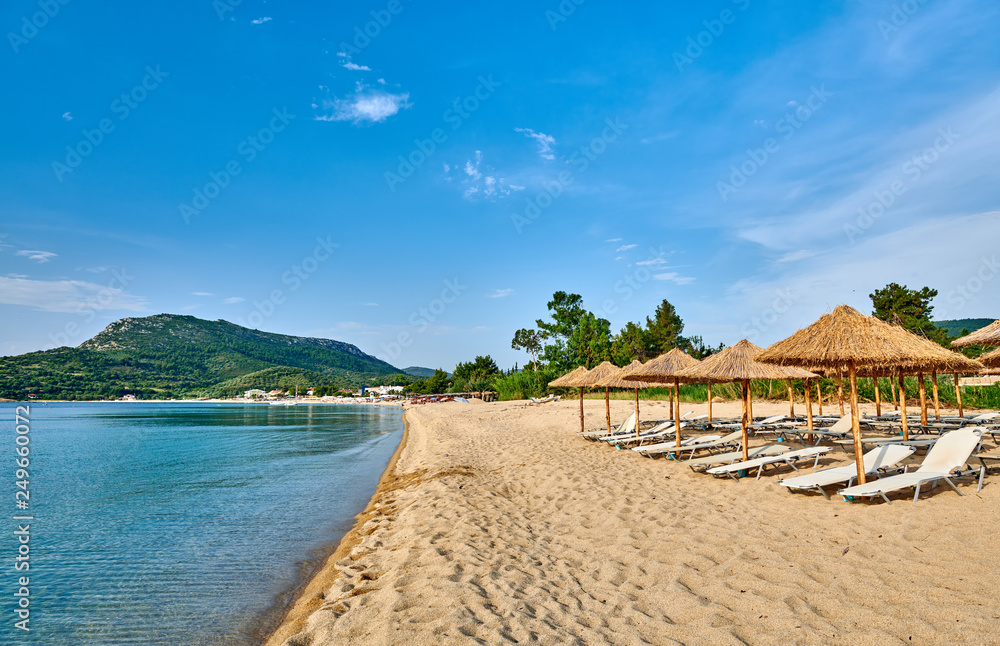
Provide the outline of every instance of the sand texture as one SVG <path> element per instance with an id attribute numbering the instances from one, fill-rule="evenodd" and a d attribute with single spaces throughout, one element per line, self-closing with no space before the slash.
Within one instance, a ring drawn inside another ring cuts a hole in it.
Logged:
<path id="1" fill-rule="evenodd" d="M 942 485 L 913 504 L 899 495 L 892 504 L 828 501 L 818 494 L 793 494 L 774 484 L 780 474 L 733 481 L 695 473 L 676 461 L 653 460 L 578 438 L 577 402 L 563 401 L 530 408 L 518 402 L 471 405 L 455 403 L 407 407 L 408 441 L 345 549 L 328 562 L 323 597 L 303 600 L 310 613 L 292 611 L 285 623 L 298 633 L 282 641 L 287 646 L 350 644 L 1000 644 L 1000 516 L 1000 478 L 988 476 L 981 494 L 969 481 L 959 485 L 965 497 Z M 598 426 L 604 416 L 604 401 L 587 400 L 587 426 Z M 787 404 L 757 402 L 754 415 L 788 412 Z M 666 418 L 666 404 L 642 404 L 643 418 Z M 852 459 L 838 447 L 820 466 L 847 464 Z M 612 402 L 612 420 L 622 420 L 631 410 L 630 402 Z M 738 414 L 739 402 L 715 405 L 716 416 Z M 704 412 L 704 405 L 682 404 L 682 411 Z"/>

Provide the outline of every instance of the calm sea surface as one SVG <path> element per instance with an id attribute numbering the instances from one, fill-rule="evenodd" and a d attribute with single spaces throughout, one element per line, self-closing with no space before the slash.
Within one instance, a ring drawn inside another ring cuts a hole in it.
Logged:
<path id="1" fill-rule="evenodd" d="M 16 509 L 16 441 L 14 404 L 0 404 L 0 522 L 0 645 L 251 645 L 263 618 L 290 593 L 365 506 L 402 434 L 402 409 L 365 406 L 305 405 L 290 406 L 158 403 L 30 404 L 29 509 Z M 30 571 L 14 572 L 19 546 L 15 515 L 30 514 Z M 15 628 L 19 576 L 30 576 L 30 633 Z"/>

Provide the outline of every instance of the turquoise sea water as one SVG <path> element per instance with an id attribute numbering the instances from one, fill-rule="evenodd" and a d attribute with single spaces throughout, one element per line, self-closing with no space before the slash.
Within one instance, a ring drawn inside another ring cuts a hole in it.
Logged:
<path id="1" fill-rule="evenodd" d="M 15 405 L 0 403 L 0 516 L 4 536 L 0 543 L 0 643 L 7 645 L 241 645 L 258 643 L 255 634 L 322 557 L 367 503 L 402 434 L 401 409 L 364 406 L 311 405 L 283 406 L 216 404 L 146 403 L 30 404 L 29 509 L 17 510 Z M 19 547 L 15 514 L 33 515 L 30 525 L 30 572 L 13 570 Z M 30 576 L 30 633 L 15 628 L 19 576 Z"/>

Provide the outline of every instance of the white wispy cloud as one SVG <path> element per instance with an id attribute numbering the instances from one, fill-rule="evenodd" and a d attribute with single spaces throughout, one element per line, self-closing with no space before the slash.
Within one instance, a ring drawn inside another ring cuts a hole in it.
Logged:
<path id="1" fill-rule="evenodd" d="M 799 251 L 789 252 L 778 258 L 776 262 L 781 263 L 793 262 L 812 257 L 817 254 L 816 252 L 807 250 L 797 250 Z"/>
<path id="2" fill-rule="evenodd" d="M 192 292 L 193 295 L 203 297 L 207 297 L 214 296 L 214 293 L 204 292 Z"/>
<path id="3" fill-rule="evenodd" d="M 510 288 L 503 289 L 498 289 L 491 293 L 487 295 L 490 298 L 502 298 L 506 297 L 515 293 L 515 290 Z"/>
<path id="4" fill-rule="evenodd" d="M 605 242 L 612 243 L 614 243 L 622 241 L 622 238 L 618 237 L 620 238 L 612 238 L 605 240 Z"/>
<path id="5" fill-rule="evenodd" d="M 354 71 L 371 71 L 371 68 L 367 66 L 354 63 L 350 61 L 346 61 L 342 66 L 346 69 Z"/>
<path id="6" fill-rule="evenodd" d="M 667 272 L 655 274 L 651 277 L 656 280 L 673 282 L 678 285 L 683 285 L 688 284 L 694 281 L 694 277 L 683 276 L 675 272 Z"/>
<path id="7" fill-rule="evenodd" d="M 461 167 L 460 175 L 464 198 L 471 201 L 482 199 L 494 200 L 506 197 L 516 192 L 524 190 L 525 187 L 511 182 L 504 177 L 499 175 L 493 167 L 483 162 L 482 152 L 477 150 Z M 446 179 L 451 180 L 447 176 L 452 167 L 445 163 Z"/>
<path id="8" fill-rule="evenodd" d="M 270 21 L 273 19 L 270 17 L 260 17 L 262 18 L 255 19 L 251 21 L 251 24 L 256 25 L 264 24 L 265 23 Z"/>
<path id="9" fill-rule="evenodd" d="M 553 136 L 526 128 L 515 128 L 515 131 L 525 134 L 525 136 L 535 140 L 537 145 L 537 152 L 542 159 L 549 160 L 554 160 L 555 156 L 552 147 L 557 143 Z"/>
<path id="10" fill-rule="evenodd" d="M 62 118 L 67 121 L 72 121 L 73 119 L 72 114 L 68 111 L 64 113 L 63 112 Z"/>
<path id="11" fill-rule="evenodd" d="M 141 298 L 123 291 L 90 282 L 63 280 L 53 281 L 31 280 L 23 278 L 0 277 L 0 304 L 25 306 L 48 312 L 76 313 L 87 310 L 101 311 L 108 310 L 124 310 L 142 312 L 147 310 L 145 301 Z"/>
<path id="12" fill-rule="evenodd" d="M 630 250 L 637 247 L 639 245 L 633 244 L 626 244 L 628 245 L 623 245 L 617 248 L 615 252 L 621 252 Z"/>
<path id="13" fill-rule="evenodd" d="M 379 304 L 375 302 L 366 302 L 361 304 L 364 306 L 367 307 L 375 307 L 379 306 Z"/>
<path id="14" fill-rule="evenodd" d="M 373 123 L 380 123 L 393 116 L 401 110 L 411 107 L 409 100 L 409 93 L 400 93 L 396 94 L 381 90 L 370 89 L 360 83 L 353 95 L 343 98 L 323 99 L 322 104 L 323 113 L 313 118 L 319 121 L 350 121 L 356 125 L 364 122 Z"/>
<path id="15" fill-rule="evenodd" d="M 656 258 L 635 262 L 636 266 L 648 266 L 665 264 L 666 260 L 662 258 Z"/>
<path id="16" fill-rule="evenodd" d="M 57 253 L 37 250 L 18 250 L 14 255 L 26 257 L 29 259 L 42 263 L 49 262 L 52 258 L 57 257 Z"/>
<path id="17" fill-rule="evenodd" d="M 236 296 L 230 297 L 224 299 L 223 304 L 236 304 L 245 301 L 245 298 Z"/>

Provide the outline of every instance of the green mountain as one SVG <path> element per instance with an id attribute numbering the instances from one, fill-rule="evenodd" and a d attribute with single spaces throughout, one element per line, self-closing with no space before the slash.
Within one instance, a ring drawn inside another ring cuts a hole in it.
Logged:
<path id="1" fill-rule="evenodd" d="M 228 383 L 227 391 L 238 385 L 241 378 L 257 387 L 267 386 L 268 370 L 281 368 L 293 370 L 274 372 L 274 388 L 297 384 L 303 387 L 319 385 L 350 387 L 384 382 L 401 371 L 347 343 L 326 339 L 289 336 L 247 329 L 225 321 L 208 321 L 189 316 L 162 314 L 148 317 L 120 319 L 77 348 L 64 347 L 0 359 L 0 398 L 23 399 L 30 393 L 42 399 L 94 399 L 119 397 L 128 392 L 144 398 L 165 398 L 210 394 Z"/>
<path id="2" fill-rule="evenodd" d="M 434 369 L 422 367 L 412 366 L 403 369 L 402 372 L 407 375 L 420 378 L 425 378 L 432 377 L 436 373 Z"/>
<path id="3" fill-rule="evenodd" d="M 995 319 L 972 318 L 974 319 L 965 319 L 951 320 L 935 321 L 934 324 L 946 330 L 949 336 L 954 337 L 962 336 L 962 330 L 967 329 L 969 333 L 973 332 L 986 326 L 992 323 Z"/>

